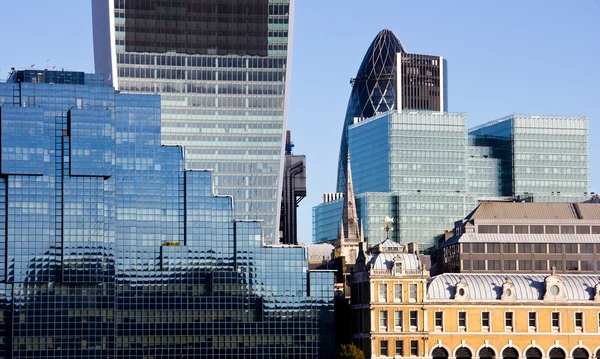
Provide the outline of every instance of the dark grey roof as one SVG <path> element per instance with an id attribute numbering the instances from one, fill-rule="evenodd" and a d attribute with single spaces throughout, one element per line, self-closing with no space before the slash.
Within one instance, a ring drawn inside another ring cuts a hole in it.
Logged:
<path id="1" fill-rule="evenodd" d="M 445 301 L 454 299 L 456 285 L 462 277 L 468 285 L 471 301 L 499 301 L 502 293 L 502 285 L 508 276 L 514 285 L 517 301 L 535 301 L 542 300 L 545 292 L 545 278 L 549 275 L 539 274 L 484 274 L 448 273 L 435 276 L 428 281 L 427 298 L 432 301 Z M 600 275 L 578 275 L 561 275 L 568 301 L 586 302 L 594 299 L 595 285 L 600 283 Z"/>

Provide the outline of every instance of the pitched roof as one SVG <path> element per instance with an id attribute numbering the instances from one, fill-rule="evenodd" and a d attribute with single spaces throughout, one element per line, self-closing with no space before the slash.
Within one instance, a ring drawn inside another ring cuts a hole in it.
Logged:
<path id="1" fill-rule="evenodd" d="M 538 219 L 542 220 L 547 219 L 574 220 L 600 220 L 600 204 L 596 203 L 566 203 L 544 202 L 482 202 L 470 216 L 471 219 Z"/>

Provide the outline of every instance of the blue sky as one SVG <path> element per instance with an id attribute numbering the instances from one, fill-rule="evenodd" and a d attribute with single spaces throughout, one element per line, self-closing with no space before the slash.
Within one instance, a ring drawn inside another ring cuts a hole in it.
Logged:
<path id="1" fill-rule="evenodd" d="M 350 90 L 349 79 L 354 77 L 366 50 L 372 40 L 381 29 L 388 28 L 395 32 L 409 52 L 443 56 L 448 60 L 449 80 L 449 111 L 467 112 L 469 127 L 516 112 L 527 114 L 584 115 L 590 117 L 590 147 L 591 191 L 600 192 L 600 93 L 600 0 L 559 1 L 533 0 L 478 1 L 474 0 L 428 1 L 382 0 L 296 0 L 291 87 L 288 126 L 291 131 L 296 153 L 307 155 L 308 195 L 299 206 L 299 239 L 303 242 L 311 241 L 311 208 L 320 202 L 322 192 L 334 192 L 340 135 Z M 11 67 L 26 68 L 33 65 L 37 68 L 51 67 L 94 72 L 90 2 L 86 0 L 0 0 L 2 47 L 0 54 L 0 76 L 4 78 Z"/>

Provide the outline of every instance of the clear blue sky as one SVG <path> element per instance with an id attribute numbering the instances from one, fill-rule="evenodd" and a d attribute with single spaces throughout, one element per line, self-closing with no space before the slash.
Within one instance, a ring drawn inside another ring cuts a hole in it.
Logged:
<path id="1" fill-rule="evenodd" d="M 381 29 L 388 28 L 396 33 L 409 52 L 444 56 L 448 60 L 449 78 L 449 110 L 468 113 L 469 127 L 515 112 L 542 114 L 584 115 L 590 117 L 590 147 L 591 191 L 600 192 L 600 65 L 600 0 L 559 1 L 531 0 L 479 1 L 475 0 L 421 1 L 389 0 L 296 0 L 290 104 L 288 125 L 295 143 L 295 153 L 307 155 L 309 196 L 299 206 L 299 239 L 303 242 L 311 241 L 311 208 L 320 202 L 321 193 L 334 191 L 340 135 L 350 90 L 349 79 L 354 76 L 369 44 Z M 0 53 L 0 76 L 5 77 L 11 66 L 25 68 L 35 64 L 36 68 L 52 67 L 91 72 L 93 68 L 93 55 L 90 1 L 84 0 L 0 0 L 2 49 Z"/>

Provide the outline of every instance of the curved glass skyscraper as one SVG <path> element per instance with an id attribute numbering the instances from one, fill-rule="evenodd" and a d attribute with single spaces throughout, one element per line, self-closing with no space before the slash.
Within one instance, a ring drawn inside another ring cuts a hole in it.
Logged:
<path id="1" fill-rule="evenodd" d="M 444 94 L 445 90 L 444 61 L 441 57 L 422 55 L 409 54 L 397 36 L 390 30 L 385 29 L 378 34 L 369 47 L 362 61 L 356 76 L 352 81 L 352 90 L 347 109 L 342 133 L 338 167 L 338 180 L 337 188 L 338 192 L 343 192 L 346 181 L 345 167 L 348 150 L 348 127 L 361 119 L 368 118 L 392 110 L 406 108 L 424 110 L 443 111 L 447 108 Z"/>
<path id="2" fill-rule="evenodd" d="M 283 165 L 284 143 L 289 72 L 290 46 L 292 36 L 293 0 L 187 0 L 169 1 L 147 0 L 93 0 L 94 49 L 96 73 L 103 74 L 108 83 L 123 93 L 159 93 L 161 97 L 161 143 L 183 145 L 186 150 L 186 167 L 192 169 L 213 169 L 215 192 L 220 195 L 232 195 L 235 199 L 235 218 L 262 220 L 266 243 L 277 243 Z"/>

